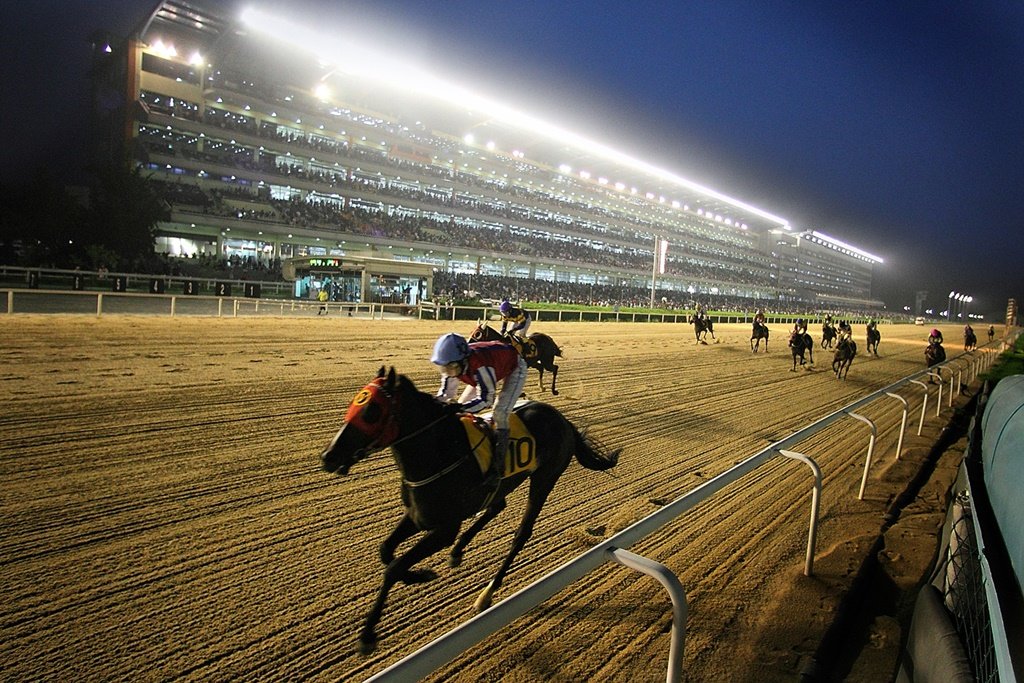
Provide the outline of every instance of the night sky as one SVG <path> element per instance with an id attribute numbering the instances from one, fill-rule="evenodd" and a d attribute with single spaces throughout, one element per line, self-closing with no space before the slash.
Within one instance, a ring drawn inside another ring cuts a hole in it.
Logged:
<path id="1" fill-rule="evenodd" d="M 950 290 L 974 295 L 970 310 L 1001 318 L 1008 298 L 1024 299 L 1024 4 L 1016 0 L 990 1 L 735 2 L 730 0 L 600 3 L 451 0 L 307 0 L 286 3 L 252 2 L 255 7 L 317 25 L 340 36 L 355 28 L 414 52 L 447 76 L 531 113 L 788 219 L 796 230 L 813 228 L 884 258 L 876 268 L 874 294 L 892 310 L 914 305 L 915 291 L 928 290 L 926 305 L 944 311 Z M 143 0 L 46 1 L 5 5 L 0 13 L 5 141 L 1 168 L 4 181 L 44 163 L 71 179 L 80 168 L 86 127 L 88 36 L 95 28 L 125 35 L 156 6 Z M 221 6 L 241 9 L 243 3 L 223 2 Z"/>

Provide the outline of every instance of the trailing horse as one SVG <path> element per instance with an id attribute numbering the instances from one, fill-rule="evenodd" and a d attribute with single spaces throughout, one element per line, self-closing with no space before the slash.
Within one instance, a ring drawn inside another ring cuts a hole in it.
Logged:
<path id="1" fill-rule="evenodd" d="M 465 548 L 475 535 L 506 507 L 506 496 L 524 482 L 530 481 L 524 513 L 508 554 L 475 603 L 478 611 L 486 610 L 520 550 L 526 545 L 545 501 L 574 456 L 584 468 L 598 471 L 609 470 L 617 464 L 620 449 L 608 450 L 583 433 L 553 406 L 533 401 L 516 408 L 510 421 L 512 432 L 504 477 L 496 491 L 483 485 L 490 463 L 489 425 L 471 415 L 461 414 L 415 387 L 410 379 L 382 366 L 375 378 L 358 392 L 347 409 L 344 424 L 320 456 L 324 471 L 345 475 L 351 467 L 372 453 L 389 447 L 402 477 L 401 500 L 405 507 L 403 516 L 378 549 L 385 568 L 382 585 L 359 636 L 360 650 L 365 654 L 374 651 L 377 642 L 376 627 L 382 615 L 388 593 L 397 581 L 407 584 L 421 583 L 437 577 L 430 569 L 413 569 L 417 563 L 454 543 L 449 558 L 449 566 L 459 566 Z M 419 532 L 426 532 L 403 555 L 394 557 L 399 545 Z M 482 511 L 460 537 L 461 523 Z"/>
<path id="2" fill-rule="evenodd" d="M 822 335 L 821 348 L 826 349 L 831 348 L 834 341 L 837 337 L 837 331 L 834 325 L 827 323 L 823 323 L 822 328 Z"/>
<path id="3" fill-rule="evenodd" d="M 714 340 L 718 343 L 718 341 L 714 334 L 713 323 L 710 318 L 699 318 L 695 315 L 691 315 L 690 322 L 693 324 L 697 343 L 707 343 L 705 339 L 709 332 Z"/>
<path id="4" fill-rule="evenodd" d="M 768 350 L 769 330 L 766 324 L 765 324 L 756 321 L 753 323 L 752 334 L 750 341 L 751 345 L 751 350 L 756 353 L 759 348 L 761 339 L 764 339 L 766 353 Z"/>
<path id="5" fill-rule="evenodd" d="M 805 353 L 809 354 L 809 364 L 813 365 L 813 351 L 814 343 L 810 334 L 794 332 L 790 335 L 789 344 L 793 359 L 793 367 L 791 371 L 795 371 L 797 366 L 798 359 L 801 366 L 805 366 Z"/>
<path id="6" fill-rule="evenodd" d="M 973 330 L 964 333 L 964 351 L 971 351 L 975 349 L 977 345 L 977 338 L 975 333 L 974 334 Z"/>
<path id="7" fill-rule="evenodd" d="M 556 386 L 559 366 L 553 362 L 556 357 L 562 357 L 562 350 L 553 340 L 550 336 L 542 333 L 533 333 L 526 338 L 532 345 L 536 353 L 528 352 L 523 355 L 529 367 L 536 368 L 539 372 L 540 390 L 544 391 L 543 379 L 544 371 L 547 370 L 552 373 L 551 390 L 552 395 L 559 395 Z M 500 332 L 491 327 L 485 322 L 481 322 L 469 337 L 470 341 L 508 341 Z"/>
<path id="8" fill-rule="evenodd" d="M 878 345 L 880 341 L 880 333 L 877 328 L 869 325 L 866 330 L 866 338 L 867 342 L 866 347 L 867 353 L 871 353 L 876 356 L 878 355 Z"/>
<path id="9" fill-rule="evenodd" d="M 853 359 L 856 355 L 857 351 L 857 346 L 852 337 L 845 337 L 837 342 L 832 365 L 832 369 L 838 379 L 845 379 Z"/>

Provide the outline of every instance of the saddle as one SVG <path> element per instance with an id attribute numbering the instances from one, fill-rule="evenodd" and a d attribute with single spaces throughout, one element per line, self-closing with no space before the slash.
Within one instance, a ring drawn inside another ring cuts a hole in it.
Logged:
<path id="1" fill-rule="evenodd" d="M 505 454 L 504 476 L 508 477 L 519 473 L 535 471 L 537 467 L 536 440 L 516 414 L 512 413 L 509 417 L 509 452 Z M 490 418 L 492 413 L 475 414 L 460 414 L 460 422 L 465 430 L 470 447 L 483 475 L 490 470 L 493 454 L 493 424 Z"/>
<path id="2" fill-rule="evenodd" d="M 539 353 L 536 344 L 533 340 L 511 333 L 505 334 L 505 340 L 528 362 L 537 358 Z"/>

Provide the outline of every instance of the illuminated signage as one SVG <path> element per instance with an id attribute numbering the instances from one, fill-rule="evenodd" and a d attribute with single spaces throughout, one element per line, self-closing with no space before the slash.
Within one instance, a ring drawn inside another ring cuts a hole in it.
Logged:
<path id="1" fill-rule="evenodd" d="M 342 267 L 342 260 L 337 258 L 310 258 L 308 261 L 308 266 L 312 268 L 317 267 L 338 268 Z"/>

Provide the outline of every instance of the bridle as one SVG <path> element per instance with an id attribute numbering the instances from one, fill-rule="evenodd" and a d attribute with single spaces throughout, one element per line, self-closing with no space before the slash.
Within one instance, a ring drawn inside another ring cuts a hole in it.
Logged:
<path id="1" fill-rule="evenodd" d="M 357 416 L 364 405 L 372 400 L 378 403 L 385 403 L 387 407 L 385 417 L 378 430 L 378 434 L 369 443 L 353 452 L 353 457 L 358 461 L 386 448 L 393 447 L 418 435 L 432 428 L 447 417 L 447 413 L 442 413 L 438 417 L 407 434 L 398 437 L 397 408 L 399 404 L 396 396 L 382 385 L 383 378 L 378 378 L 359 391 L 350 405 L 346 419 L 347 423 L 366 433 L 368 425 Z M 451 473 L 470 457 L 465 456 L 428 478 L 415 482 L 403 479 L 403 483 L 414 488 L 431 483 Z"/>

